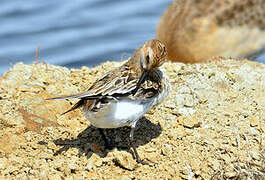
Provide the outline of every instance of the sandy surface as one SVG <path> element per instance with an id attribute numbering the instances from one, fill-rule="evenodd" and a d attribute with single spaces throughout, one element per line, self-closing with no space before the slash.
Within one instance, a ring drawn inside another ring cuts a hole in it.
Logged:
<path id="1" fill-rule="evenodd" d="M 96 129 L 90 126 L 89 121 L 84 118 L 80 109 L 63 116 L 59 115 L 69 108 L 75 101 L 58 100 L 45 102 L 44 98 L 62 95 L 67 95 L 86 90 L 94 81 L 112 68 L 121 65 L 116 63 L 107 62 L 100 66 L 90 69 L 86 67 L 79 69 L 72 69 L 44 64 L 32 65 L 17 64 L 0 78 L 0 178 L 29 178 L 70 179 L 74 178 L 80 179 L 204 179 L 240 178 L 259 179 L 264 178 L 265 164 L 265 133 L 265 65 L 245 60 L 218 60 L 203 64 L 191 65 L 168 63 L 164 65 L 165 70 L 169 77 L 172 85 L 170 96 L 159 106 L 147 114 L 139 121 L 135 136 L 138 152 L 144 161 L 148 162 L 153 166 L 145 166 L 136 163 L 128 146 L 128 140 L 129 128 L 124 128 L 107 131 L 108 136 L 117 147 L 112 150 L 105 150 L 100 135 Z"/>

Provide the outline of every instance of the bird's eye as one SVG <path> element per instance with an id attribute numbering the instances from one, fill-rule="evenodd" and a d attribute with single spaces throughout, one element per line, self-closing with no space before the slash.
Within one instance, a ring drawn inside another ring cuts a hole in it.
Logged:
<path id="1" fill-rule="evenodd" d="M 149 64 L 150 58 L 148 54 L 146 57 L 146 61 L 148 65 Z"/>

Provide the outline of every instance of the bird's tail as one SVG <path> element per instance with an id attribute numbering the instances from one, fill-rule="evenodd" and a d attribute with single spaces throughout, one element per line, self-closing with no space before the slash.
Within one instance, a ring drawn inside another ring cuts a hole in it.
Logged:
<path id="1" fill-rule="evenodd" d="M 47 100 L 53 100 L 62 99 L 66 99 L 75 98 L 74 95 L 69 95 L 71 96 L 66 96 L 56 97 L 44 99 Z"/>
<path id="2" fill-rule="evenodd" d="M 83 105 L 85 100 L 81 100 L 83 99 L 80 100 L 73 106 L 68 110 L 60 115 L 61 116 L 76 109 Z"/>

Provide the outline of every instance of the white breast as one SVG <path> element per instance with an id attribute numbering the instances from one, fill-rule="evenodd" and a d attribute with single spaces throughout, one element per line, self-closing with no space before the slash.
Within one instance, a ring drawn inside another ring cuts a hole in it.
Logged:
<path id="1" fill-rule="evenodd" d="M 132 117 L 138 117 L 143 114 L 144 110 L 144 105 L 140 104 L 136 102 L 128 101 L 122 101 L 116 104 L 116 109 L 114 113 L 114 118 L 117 119 L 123 120 L 124 119 L 132 119 Z"/>
<path id="2" fill-rule="evenodd" d="M 93 126 L 100 128 L 116 128 L 126 126 L 130 126 L 133 124 L 147 112 L 153 106 L 147 106 L 147 104 L 142 104 L 138 101 L 134 101 L 126 99 L 125 100 L 121 100 L 117 101 L 113 100 L 107 105 L 105 105 L 96 112 L 88 111 L 84 109 L 83 112 L 86 118 L 90 121 Z"/>

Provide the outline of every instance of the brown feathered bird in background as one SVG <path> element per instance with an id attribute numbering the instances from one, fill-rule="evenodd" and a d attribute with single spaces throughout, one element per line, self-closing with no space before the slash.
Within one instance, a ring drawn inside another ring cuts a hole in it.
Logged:
<path id="1" fill-rule="evenodd" d="M 249 57 L 264 52 L 265 48 L 265 0 L 175 0 L 168 8 L 162 17 L 158 26 L 156 38 L 162 41 L 168 47 L 168 58 L 173 61 L 177 61 L 191 63 L 205 61 L 214 56 L 235 57 Z"/>

